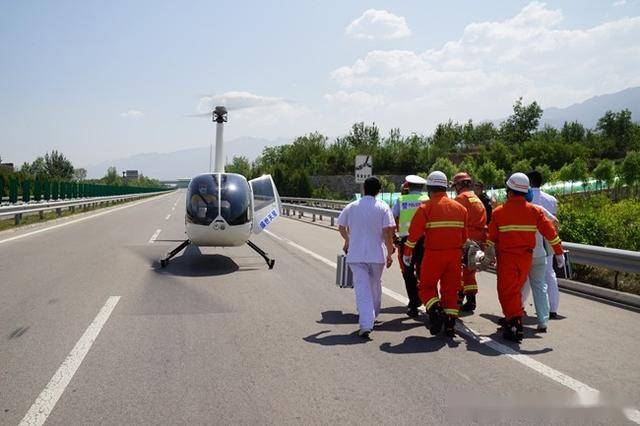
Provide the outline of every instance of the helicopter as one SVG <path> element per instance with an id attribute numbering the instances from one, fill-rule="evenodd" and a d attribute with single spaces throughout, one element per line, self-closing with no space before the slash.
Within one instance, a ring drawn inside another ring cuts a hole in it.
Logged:
<path id="1" fill-rule="evenodd" d="M 248 181 L 244 175 L 225 172 L 223 139 L 224 125 L 228 120 L 228 109 L 224 106 L 217 106 L 209 113 L 216 124 L 215 159 L 215 167 L 212 168 L 213 147 L 210 145 L 209 173 L 200 174 L 191 179 L 187 189 L 186 201 L 185 224 L 187 239 L 161 259 L 160 263 L 162 268 L 166 267 L 170 260 L 191 244 L 202 247 L 234 247 L 246 244 L 264 259 L 269 269 L 273 269 L 275 262 L 267 253 L 250 240 L 250 236 L 259 234 L 280 215 L 281 207 L 280 197 L 272 177 L 268 174 Z"/>

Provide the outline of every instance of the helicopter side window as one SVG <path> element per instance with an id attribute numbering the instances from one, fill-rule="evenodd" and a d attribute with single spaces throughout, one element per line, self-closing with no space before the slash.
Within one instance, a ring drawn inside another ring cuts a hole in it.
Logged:
<path id="1" fill-rule="evenodd" d="M 275 195 L 273 189 L 272 183 L 270 179 L 258 179 L 251 182 L 253 189 L 255 203 L 254 210 L 257 211 L 272 204 L 275 200 Z"/>
<path id="2" fill-rule="evenodd" d="M 217 217 L 219 205 L 218 184 L 217 176 L 213 175 L 202 175 L 193 179 L 189 185 L 188 192 L 187 217 L 190 222 L 198 224 L 208 225 Z"/>
<path id="3" fill-rule="evenodd" d="M 229 225 L 239 225 L 249 222 L 250 191 L 248 183 L 245 178 L 239 175 L 229 174 L 221 174 L 221 190 L 220 211 L 221 215 Z"/>

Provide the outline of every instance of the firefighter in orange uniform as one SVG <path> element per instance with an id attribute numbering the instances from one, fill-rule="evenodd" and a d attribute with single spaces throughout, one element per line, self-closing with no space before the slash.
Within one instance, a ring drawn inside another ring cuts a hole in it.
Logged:
<path id="1" fill-rule="evenodd" d="M 487 234 L 486 217 L 486 211 L 482 202 L 476 195 L 474 191 L 472 178 L 468 174 L 463 172 L 455 175 L 452 182 L 452 186 L 457 194 L 455 200 L 465 207 L 468 213 L 468 221 L 467 228 L 468 238 L 476 242 L 483 249 Z M 463 266 L 462 273 L 462 288 L 458 295 L 462 311 L 467 312 L 473 312 L 476 308 L 476 296 L 478 289 L 475 270 L 470 270 Z M 466 295 L 466 303 L 462 303 Z"/>
<path id="2" fill-rule="evenodd" d="M 434 171 L 427 178 L 427 191 L 430 199 L 423 203 L 414 215 L 410 225 L 403 258 L 404 265 L 410 265 L 414 248 L 419 239 L 424 236 L 424 256 L 420 270 L 419 295 L 429 315 L 430 324 L 429 329 L 432 335 L 437 335 L 445 324 L 445 335 L 454 337 L 454 327 L 459 311 L 457 301 L 457 295 L 460 285 L 462 248 L 467 239 L 467 211 L 462 205 L 447 197 L 446 190 L 448 183 L 445 173 Z M 440 282 L 440 290 L 441 300 L 438 296 L 438 282 Z"/>
<path id="3" fill-rule="evenodd" d="M 519 342 L 523 339 L 522 315 L 523 311 L 521 296 L 521 290 L 527 278 L 532 262 L 532 256 L 536 243 L 536 230 L 551 244 L 558 264 L 564 266 L 564 257 L 560 239 L 552 223 L 538 206 L 529 203 L 524 199 L 530 187 L 528 177 L 522 173 L 515 173 L 506 181 L 507 191 L 507 200 L 505 204 L 495 209 L 492 215 L 483 263 L 484 267 L 497 261 L 497 284 L 498 296 L 505 318 L 503 337 L 508 340 Z"/>

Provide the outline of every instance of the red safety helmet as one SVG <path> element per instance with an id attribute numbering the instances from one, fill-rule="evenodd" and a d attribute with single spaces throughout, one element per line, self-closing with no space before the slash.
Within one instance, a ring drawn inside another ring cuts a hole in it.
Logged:
<path id="1" fill-rule="evenodd" d="M 466 181 L 471 182 L 472 182 L 472 178 L 471 177 L 468 173 L 464 172 L 461 172 L 456 174 L 453 178 L 452 184 L 455 185 L 459 183 L 466 182 Z"/>

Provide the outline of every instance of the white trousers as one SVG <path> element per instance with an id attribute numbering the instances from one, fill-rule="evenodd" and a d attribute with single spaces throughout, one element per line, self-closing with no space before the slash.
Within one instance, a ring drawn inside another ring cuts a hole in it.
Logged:
<path id="1" fill-rule="evenodd" d="M 539 327 L 547 327 L 549 312 L 549 304 L 547 286 L 545 275 L 546 273 L 546 257 L 534 257 L 532 261 L 532 265 L 526 282 L 522 289 L 522 300 L 523 308 L 531 290 L 533 293 L 534 304 Z"/>
<path id="2" fill-rule="evenodd" d="M 553 266 L 553 260 L 554 254 L 546 257 L 545 279 L 547 286 L 547 291 L 548 295 L 550 312 L 557 312 L 559 304 L 559 292 L 557 278 Z M 522 289 L 521 295 L 523 307 L 531 292 L 529 281 L 527 281 Z"/>
<path id="3" fill-rule="evenodd" d="M 550 309 L 551 312 L 557 312 L 559 304 L 559 292 L 557 279 L 556 274 L 553 268 L 553 260 L 554 254 L 547 257 L 546 273 L 545 274 L 548 290 Z"/>
<path id="4" fill-rule="evenodd" d="M 353 276 L 354 288 L 356 299 L 356 303 L 359 316 L 359 324 L 361 330 L 372 330 L 374 322 L 380 311 L 381 305 L 381 278 L 384 268 L 384 264 L 372 263 L 349 263 Z"/>

